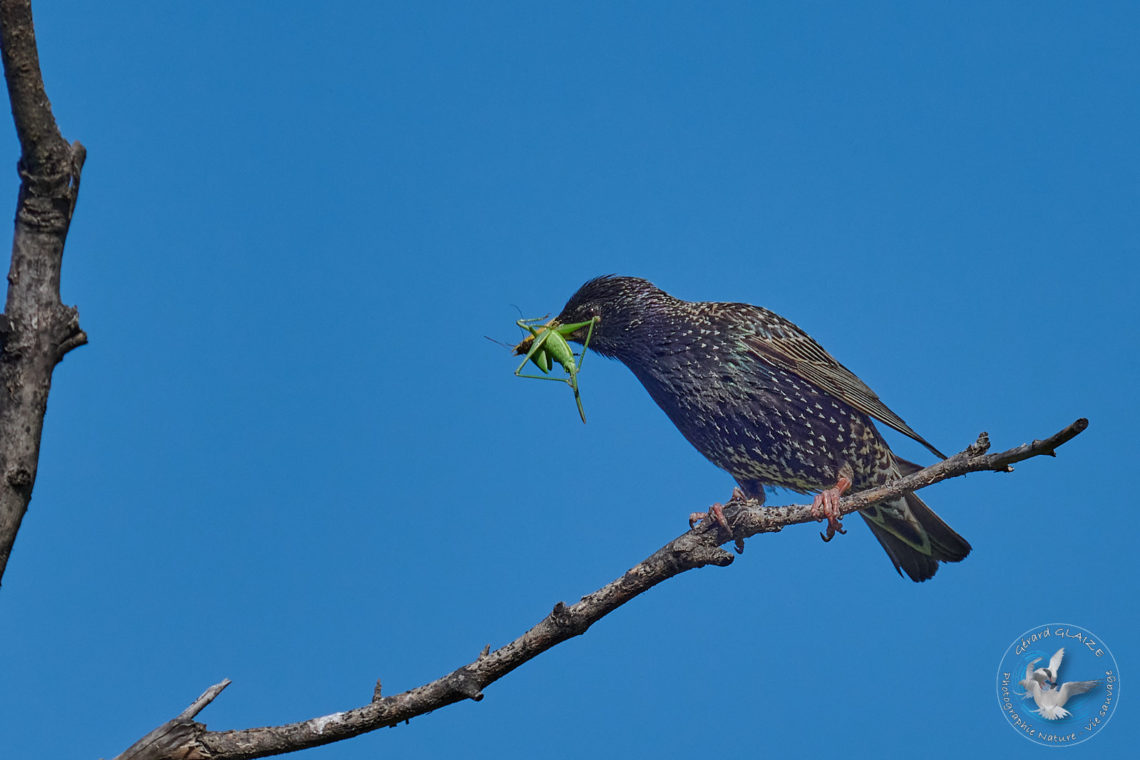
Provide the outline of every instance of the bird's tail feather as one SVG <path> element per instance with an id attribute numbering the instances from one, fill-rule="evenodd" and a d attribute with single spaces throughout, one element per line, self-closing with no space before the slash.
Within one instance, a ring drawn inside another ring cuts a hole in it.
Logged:
<path id="1" fill-rule="evenodd" d="M 1045 705 L 1036 710 L 1031 710 L 1049 720 L 1055 720 L 1069 717 L 1071 713 L 1066 709 L 1062 707 L 1050 705 Z"/>
<path id="2" fill-rule="evenodd" d="M 965 558 L 971 550 L 970 544 L 949 526 L 913 492 L 903 496 L 871 507 L 860 512 L 900 574 L 904 571 L 913 581 L 922 582 L 934 576 L 940 562 L 956 562 Z M 900 475 L 906 475 L 921 469 L 917 464 L 895 458 Z"/>
<path id="3" fill-rule="evenodd" d="M 952 529 L 918 497 L 913 494 L 907 494 L 902 497 L 869 508 L 860 513 L 900 574 L 904 572 L 914 581 L 921 582 L 933 577 L 940 562 L 956 562 L 965 558 L 971 550 L 970 544 Z"/>

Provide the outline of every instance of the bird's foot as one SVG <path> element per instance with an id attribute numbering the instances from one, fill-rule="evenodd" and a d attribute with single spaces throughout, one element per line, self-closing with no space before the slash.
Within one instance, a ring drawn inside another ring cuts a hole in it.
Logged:
<path id="1" fill-rule="evenodd" d="M 826 534 L 821 533 L 821 538 L 828 543 L 836 533 L 845 535 L 846 531 L 841 522 L 839 508 L 840 497 L 851 487 L 852 481 L 844 475 L 839 475 L 835 487 L 825 490 L 814 496 L 810 515 L 817 521 L 822 521 L 825 517 L 828 522 Z"/>
<path id="2" fill-rule="evenodd" d="M 690 529 L 695 528 L 697 524 L 707 519 L 711 519 L 727 531 L 731 532 L 731 529 L 723 511 L 723 505 L 719 503 L 715 503 L 709 507 L 708 512 L 694 512 L 689 515 L 689 521 Z"/>
<path id="3" fill-rule="evenodd" d="M 697 524 L 707 519 L 712 520 L 730 534 L 733 532 L 724 512 L 724 504 L 714 503 L 707 512 L 694 512 L 690 514 L 689 519 L 690 529 L 696 528 Z M 734 487 L 729 503 L 746 500 L 746 497 L 739 487 Z M 743 553 L 744 543 L 742 538 L 735 538 L 735 549 L 738 554 Z"/>

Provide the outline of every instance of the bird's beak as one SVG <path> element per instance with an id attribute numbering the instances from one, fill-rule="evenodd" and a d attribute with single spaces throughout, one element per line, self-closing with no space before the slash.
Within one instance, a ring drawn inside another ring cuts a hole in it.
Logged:
<path id="1" fill-rule="evenodd" d="M 537 335 L 529 334 L 518 343 L 513 349 L 513 355 L 526 355 L 530 350 L 531 345 L 536 337 L 542 335 L 543 331 L 556 329 L 565 324 L 556 317 L 545 324 L 535 328 L 537 331 Z M 589 324 L 584 326 L 565 336 L 566 340 L 580 343 L 584 343 L 589 332 Z M 595 324 L 600 320 L 595 317 Z"/>
<path id="2" fill-rule="evenodd" d="M 590 326 L 588 323 L 573 332 L 565 336 L 566 340 L 584 344 L 590 331 Z M 551 323 L 552 326 L 557 326 L 565 323 L 556 318 Z M 596 333 L 596 326 L 601 320 L 594 317 L 594 329 Z"/>
<path id="3" fill-rule="evenodd" d="M 572 341 L 580 343 L 584 343 L 588 331 L 588 327 L 582 327 L 565 337 L 568 341 Z"/>

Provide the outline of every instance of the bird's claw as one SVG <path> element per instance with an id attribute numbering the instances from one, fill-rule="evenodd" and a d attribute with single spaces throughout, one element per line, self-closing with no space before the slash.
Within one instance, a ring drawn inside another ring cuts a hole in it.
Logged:
<path id="1" fill-rule="evenodd" d="M 825 517 L 828 522 L 826 533 L 820 534 L 824 542 L 829 542 L 836 533 L 845 534 L 846 530 L 842 525 L 840 517 L 839 504 L 840 496 L 851 488 L 852 482 L 848 477 L 840 476 L 837 480 L 835 487 L 825 490 L 814 496 L 810 514 L 817 521 L 822 521 Z"/>
<path id="2" fill-rule="evenodd" d="M 723 511 L 723 505 L 719 503 L 713 503 L 707 512 L 694 512 L 690 514 L 689 519 L 690 529 L 695 528 L 697 524 L 706 519 L 711 519 L 721 527 L 731 534 L 732 530 Z"/>
<path id="3" fill-rule="evenodd" d="M 706 519 L 710 519 L 731 535 L 733 531 L 724 513 L 724 504 L 714 503 L 707 512 L 694 512 L 690 514 L 689 519 L 690 530 L 696 528 L 698 524 Z M 730 504 L 735 501 L 747 500 L 747 498 L 739 488 L 734 488 L 733 493 L 729 501 Z M 735 552 L 742 555 L 744 548 L 743 538 L 736 537 L 734 541 Z"/>

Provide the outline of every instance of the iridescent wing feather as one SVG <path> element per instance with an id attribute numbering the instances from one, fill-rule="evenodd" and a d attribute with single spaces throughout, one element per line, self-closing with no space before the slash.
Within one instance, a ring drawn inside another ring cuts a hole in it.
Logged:
<path id="1" fill-rule="evenodd" d="M 766 309 L 745 304 L 732 304 L 732 306 L 754 312 L 755 332 L 744 339 L 747 349 L 761 360 L 794 374 L 860 411 L 917 441 L 943 460 L 947 457 L 912 429 L 904 420 L 888 408 L 870 388 L 793 323 Z"/>

